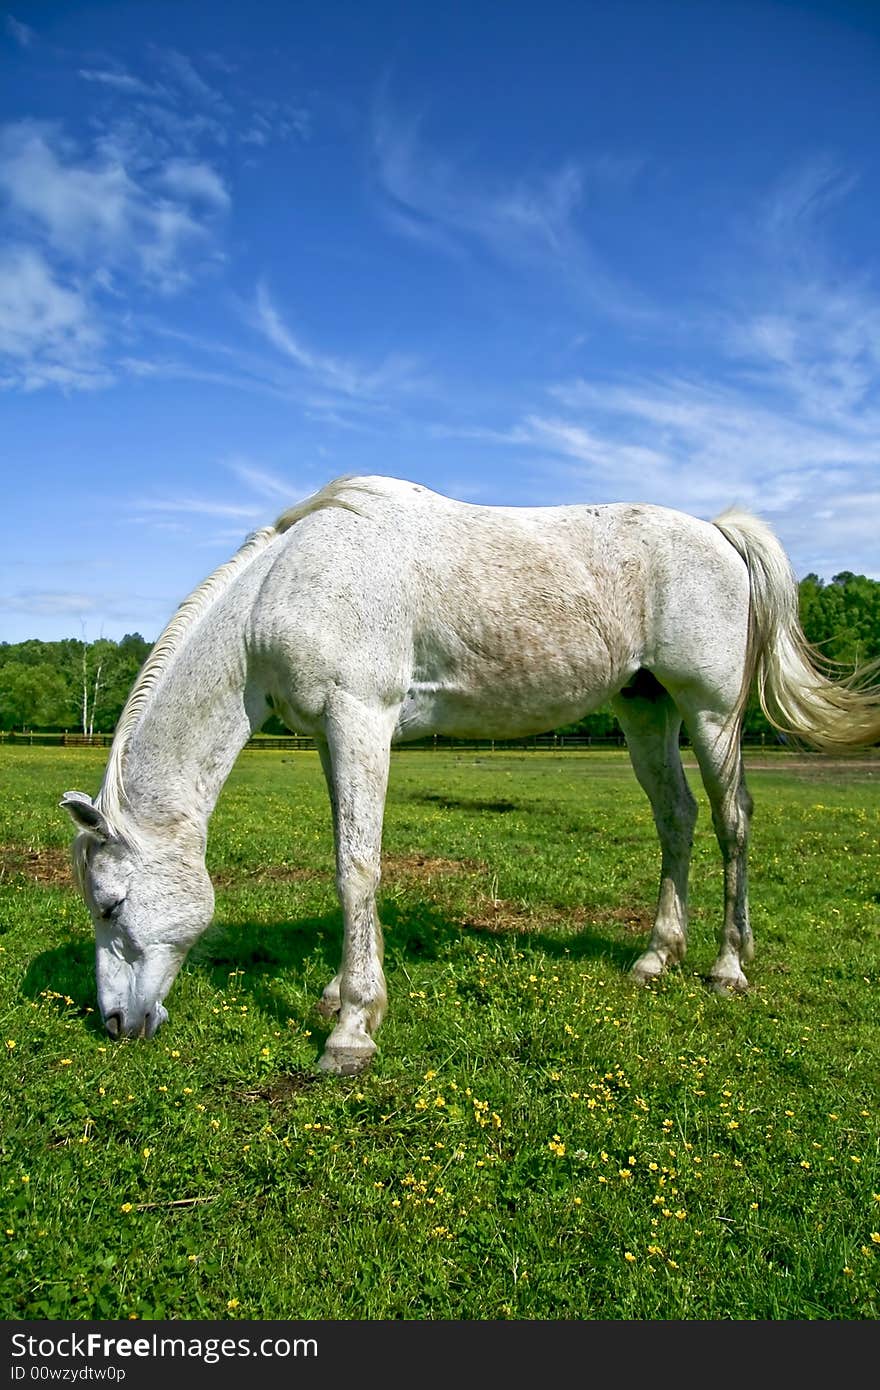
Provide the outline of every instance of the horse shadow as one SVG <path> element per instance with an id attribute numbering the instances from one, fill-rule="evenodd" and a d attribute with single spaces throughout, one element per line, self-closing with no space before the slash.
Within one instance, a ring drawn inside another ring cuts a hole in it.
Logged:
<path id="1" fill-rule="evenodd" d="M 320 972 L 324 986 L 338 970 L 342 952 L 343 930 L 341 911 L 296 920 L 216 922 L 190 952 L 183 970 L 199 972 L 218 993 L 228 989 L 230 975 L 236 971 L 236 993 L 283 1027 L 291 1017 L 289 981 Z M 393 991 L 394 976 L 416 963 L 442 959 L 462 938 L 527 940 L 530 952 L 552 958 L 604 961 L 624 975 L 641 950 L 585 923 L 571 929 L 552 932 L 527 926 L 498 928 L 455 920 L 427 901 L 406 902 L 383 902 L 381 913 L 385 934 L 385 970 Z M 94 942 L 80 937 L 34 956 L 22 980 L 21 993 L 32 1001 L 51 991 L 82 1013 L 84 1029 L 95 1036 L 105 1035 L 95 997 Z M 308 1021 L 317 1035 L 333 1027 L 313 1009 Z"/>
<path id="2" fill-rule="evenodd" d="M 483 800 L 456 798 L 437 793 L 423 791 L 409 794 L 404 799 L 428 805 L 440 806 L 444 809 L 462 810 L 466 812 L 486 812 L 494 814 L 505 814 L 522 808 L 522 804 L 507 799 Z"/>
<path id="3" fill-rule="evenodd" d="M 44 951 L 32 959 L 24 975 L 20 991 L 27 999 L 34 1000 L 47 997 L 61 999 L 81 1015 L 84 1029 L 92 1035 L 106 1037 L 95 995 L 95 941 L 82 937 Z"/>

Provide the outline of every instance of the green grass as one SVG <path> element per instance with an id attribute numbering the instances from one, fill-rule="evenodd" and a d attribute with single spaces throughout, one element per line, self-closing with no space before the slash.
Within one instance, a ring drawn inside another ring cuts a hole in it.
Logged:
<path id="1" fill-rule="evenodd" d="M 877 1319 L 880 1263 L 878 790 L 880 767 L 841 770 L 755 755 L 751 895 L 757 950 L 748 998 L 720 1000 L 705 988 L 721 901 L 721 866 L 702 789 L 693 871 L 691 948 L 685 966 L 648 990 L 632 986 L 625 973 L 648 936 L 659 861 L 650 811 L 622 754 L 399 753 L 392 764 L 381 898 L 390 1004 L 372 1071 L 356 1079 L 325 1078 L 314 1066 L 327 1030 L 313 1004 L 339 963 L 341 927 L 333 886 L 329 809 L 315 754 L 243 753 L 213 817 L 208 863 L 217 884 L 217 922 L 192 954 L 168 998 L 171 1020 L 152 1043 L 110 1044 L 95 1013 L 92 930 L 66 869 L 71 828 L 56 802 L 67 787 L 97 791 L 105 753 L 0 747 L 0 1202 L 0 1316 L 9 1319 Z"/>

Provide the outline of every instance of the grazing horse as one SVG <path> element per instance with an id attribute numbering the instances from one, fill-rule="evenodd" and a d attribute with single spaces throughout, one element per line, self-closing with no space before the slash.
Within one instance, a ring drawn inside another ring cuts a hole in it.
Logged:
<path id="1" fill-rule="evenodd" d="M 512 507 L 468 505 L 407 481 L 378 477 L 340 478 L 254 534 L 183 602 L 148 656 L 120 717 L 99 794 L 68 791 L 61 802 L 77 826 L 73 865 L 95 926 L 98 999 L 109 1036 L 151 1037 L 167 1016 L 163 1003 L 188 950 L 212 920 L 214 897 L 204 860 L 209 817 L 241 747 L 272 711 L 316 739 L 332 809 L 344 942 L 340 970 L 323 992 L 321 1010 L 336 1021 L 319 1063 L 329 1073 L 354 1074 L 369 1063 L 386 1005 L 382 936 L 376 909 L 383 819 L 391 746 L 427 735 L 515 738 L 571 723 L 609 701 L 624 731 L 636 776 L 650 799 L 662 851 L 659 897 L 651 939 L 631 970 L 637 982 L 651 981 L 685 956 L 687 884 L 696 806 L 682 769 L 678 737 L 683 721 L 700 767 L 724 864 L 723 915 L 711 981 L 723 993 L 747 990 L 743 965 L 753 954 L 747 902 L 746 857 L 751 801 L 743 780 L 740 737 L 744 708 L 753 687 L 772 725 L 822 752 L 850 751 L 880 740 L 880 687 L 829 679 L 798 626 L 796 581 L 780 544 L 762 521 L 731 509 L 712 523 L 654 505 Z"/>

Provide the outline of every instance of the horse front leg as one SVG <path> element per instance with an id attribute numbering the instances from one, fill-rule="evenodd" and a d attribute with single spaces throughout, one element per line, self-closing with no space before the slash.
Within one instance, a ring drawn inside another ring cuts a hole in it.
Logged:
<path id="1" fill-rule="evenodd" d="M 339 691 L 334 696 L 326 718 L 326 743 L 321 755 L 327 779 L 333 813 L 338 893 L 345 923 L 341 969 L 324 992 L 319 1008 L 326 1016 L 338 1016 L 319 1063 L 324 1071 L 351 1076 L 367 1067 L 377 1049 L 373 1037 L 384 1016 L 387 1000 L 383 968 L 383 938 L 375 901 L 380 879 L 381 840 L 390 756 L 390 740 L 395 718 L 386 710 L 377 710 Z"/>

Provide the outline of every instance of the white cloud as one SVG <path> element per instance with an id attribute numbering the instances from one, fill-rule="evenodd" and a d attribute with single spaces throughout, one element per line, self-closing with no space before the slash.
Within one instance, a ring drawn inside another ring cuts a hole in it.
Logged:
<path id="1" fill-rule="evenodd" d="M 186 286 L 214 256 L 214 220 L 229 205 L 229 196 L 219 174 L 205 161 L 177 159 L 131 172 L 117 152 L 99 144 L 86 152 L 66 139 L 58 127 L 26 120 L 0 127 L 0 206 L 7 243 L 0 257 L 0 385 L 31 390 L 52 385 L 66 389 L 105 387 L 115 376 L 108 360 L 114 341 L 130 331 L 123 325 L 134 291 L 166 296 Z"/>
<path id="2" fill-rule="evenodd" d="M 66 161 L 64 154 L 53 146 L 61 142 L 50 128 L 31 121 L 6 126 L 0 133 L 0 188 L 6 195 L 15 213 L 23 215 L 37 225 L 56 249 L 82 257 L 94 245 L 113 244 L 126 235 L 131 218 L 130 205 L 138 193 L 119 164 L 93 168 Z"/>
<path id="3" fill-rule="evenodd" d="M 216 207 L 225 208 L 230 204 L 229 194 L 222 180 L 215 170 L 207 163 L 181 159 L 171 159 L 159 172 L 159 183 L 173 195 L 187 201 L 212 204 Z"/>
<path id="4" fill-rule="evenodd" d="M 113 55 L 71 64 L 84 86 L 101 95 L 81 126 L 91 134 L 72 139 L 62 123 L 24 119 L 0 125 L 0 244 L 29 246 L 35 254 L 27 278 L 18 288 L 5 283 L 0 330 L 0 387 L 54 385 L 67 387 L 104 385 L 121 372 L 207 381 L 268 393 L 285 401 L 303 396 L 303 387 L 333 380 L 336 391 L 368 394 L 382 383 L 342 362 L 304 350 L 297 383 L 287 342 L 285 371 L 267 351 L 258 359 L 217 341 L 193 360 L 156 359 L 149 338 L 161 329 L 146 319 L 148 300 L 173 296 L 221 266 L 225 258 L 220 237 L 232 200 L 230 152 L 243 133 L 258 132 L 261 145 L 309 135 L 310 114 L 305 108 L 246 89 L 244 69 L 213 58 L 196 63 L 184 53 L 148 43 L 137 65 L 126 65 Z M 381 367 L 388 378 L 406 379 L 408 363 L 391 357 Z M 32 32 L 9 16 L 6 29 L 25 47 Z"/>
<path id="5" fill-rule="evenodd" d="M 96 346 L 99 338 L 91 323 L 84 298 L 78 291 L 63 286 L 55 280 L 42 257 L 28 246 L 13 246 L 0 250 L 0 352 L 16 358 L 30 357 L 35 351 L 46 349 L 59 353 L 70 347 L 77 350 L 85 346 Z"/>
<path id="6" fill-rule="evenodd" d="M 0 251 L 0 364 L 0 385 L 32 390 L 48 384 L 68 388 L 94 388 L 108 384 L 109 376 L 98 360 L 103 338 L 83 289 L 75 283 L 61 284 L 43 257 L 30 246 L 12 245 Z"/>
<path id="7" fill-rule="evenodd" d="M 90 265 L 128 267 L 164 292 L 181 287 L 191 277 L 187 259 L 197 246 L 203 251 L 210 228 L 188 207 L 131 176 L 121 161 L 104 153 L 97 158 L 84 157 L 52 127 L 26 121 L 6 126 L 0 133 L 0 190 L 6 194 L 13 221 L 41 236 L 54 253 Z M 194 166 L 190 174 L 218 195 L 206 166 Z M 171 170 L 171 181 L 186 177 L 181 168 Z"/>

